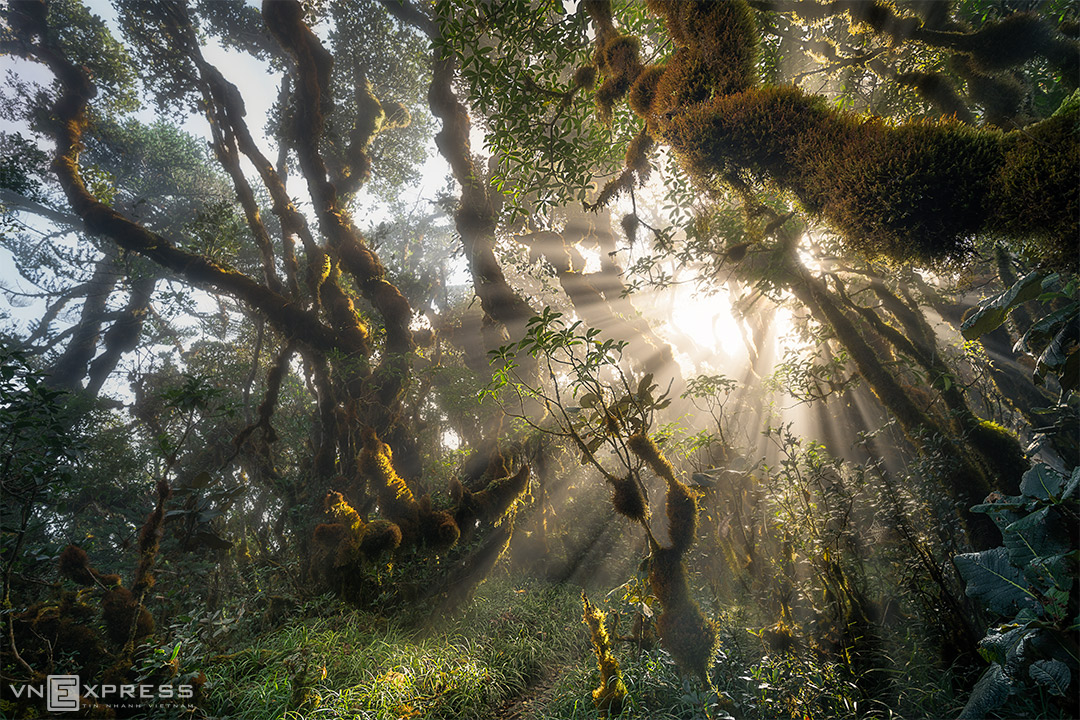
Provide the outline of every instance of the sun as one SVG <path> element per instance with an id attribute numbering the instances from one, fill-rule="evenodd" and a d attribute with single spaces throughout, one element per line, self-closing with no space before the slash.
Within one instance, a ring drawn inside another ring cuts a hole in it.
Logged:
<path id="1" fill-rule="evenodd" d="M 724 290 L 710 294 L 701 293 L 689 284 L 677 285 L 663 300 L 656 298 L 656 306 L 662 302 L 664 307 L 652 307 L 652 311 L 660 313 L 657 325 L 659 331 L 672 345 L 676 358 L 685 371 L 693 371 L 702 366 L 709 366 L 715 369 L 745 362 L 747 355 L 739 322 L 735 315 L 729 294 Z M 644 305 L 655 305 L 652 301 Z"/>

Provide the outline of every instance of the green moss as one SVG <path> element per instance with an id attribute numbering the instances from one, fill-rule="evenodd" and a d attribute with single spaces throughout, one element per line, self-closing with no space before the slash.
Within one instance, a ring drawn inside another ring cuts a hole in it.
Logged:
<path id="1" fill-rule="evenodd" d="M 530 475 L 530 466 L 523 466 L 517 473 L 511 476 L 494 480 L 482 491 L 472 494 L 472 501 L 481 520 L 494 521 L 501 517 L 505 513 L 512 503 L 522 495 L 528 486 Z"/>
<path id="2" fill-rule="evenodd" d="M 687 486 L 679 481 L 669 482 L 666 498 L 666 514 L 668 522 L 668 529 L 673 548 L 676 552 L 683 553 L 693 544 L 696 536 L 698 509 L 696 497 Z"/>
<path id="3" fill-rule="evenodd" d="M 706 680 L 717 642 L 715 627 L 704 615 L 696 602 L 692 600 L 681 552 L 674 549 L 655 548 L 650 559 L 649 580 L 652 591 L 661 603 L 662 611 L 657 621 L 657 631 L 664 649 L 668 651 L 684 671 Z"/>
<path id="4" fill-rule="evenodd" d="M 1078 230 L 1077 219 L 1080 215 L 1080 93 L 1074 93 L 1051 118 L 1005 136 L 1002 144 L 1004 162 L 992 186 L 988 205 L 991 209 L 989 225 L 1004 234 L 1022 241 L 1026 253 L 1049 266 L 1073 270 L 1078 267 Z"/>
<path id="5" fill-rule="evenodd" d="M 1018 492 L 1020 478 L 1029 468 L 1029 463 L 1024 454 L 1018 438 L 1015 434 L 997 423 L 987 420 L 981 420 L 969 431 L 967 439 L 972 448 L 980 455 L 989 466 L 990 476 L 997 479 L 996 488 L 1011 494 Z"/>

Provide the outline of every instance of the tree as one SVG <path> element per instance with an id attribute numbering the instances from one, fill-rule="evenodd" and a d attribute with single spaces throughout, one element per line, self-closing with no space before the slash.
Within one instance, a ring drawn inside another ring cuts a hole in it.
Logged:
<path id="1" fill-rule="evenodd" d="M 960 327 L 975 298 L 949 296 L 945 275 L 962 272 L 1013 288 L 1034 269 L 1075 272 L 1080 156 L 1075 78 L 1080 52 L 1075 33 L 1045 10 L 976 17 L 977 3 L 761 1 L 617 3 L 589 0 L 572 9 L 560 2 L 265 2 L 260 11 L 241 2 L 117 1 L 123 43 L 76 0 L 19 0 L 4 11 L 3 50 L 49 71 L 47 88 L 14 82 L 10 118 L 22 128 L 2 141 L 12 152 L 0 170 L 6 218 L 23 226 L 4 241 L 45 309 L 34 327 L 10 339 L 41 355 L 52 386 L 95 397 L 136 349 L 147 367 L 131 370 L 132 414 L 156 456 L 161 491 L 148 538 L 171 524 L 181 552 L 228 555 L 243 542 L 303 563 L 305 576 L 363 605 L 425 594 L 462 599 L 484 578 L 514 539 L 514 518 L 547 528 L 547 500 L 567 487 L 549 463 L 560 442 L 611 487 L 613 509 L 642 527 L 661 640 L 686 672 L 708 682 L 716 632 L 692 595 L 688 579 L 700 541 L 698 513 L 717 477 L 743 495 L 754 474 L 738 464 L 720 397 L 735 385 L 686 376 L 675 338 L 654 325 L 643 285 L 663 291 L 680 279 L 734 292 L 750 361 L 742 385 L 761 384 L 776 344 L 767 327 L 779 306 L 793 307 L 822 364 L 790 369 L 791 391 L 827 420 L 825 401 L 842 404 L 846 427 L 871 432 L 875 414 L 897 424 L 899 449 L 875 450 L 884 465 L 927 468 L 928 484 L 947 488 L 979 550 L 998 543 L 994 522 L 968 509 L 994 490 L 1015 495 L 1027 463 L 1020 436 L 996 423 L 1012 411 L 1031 419 L 1054 400 L 1018 381 L 1020 365 L 948 348 L 929 311 Z M 280 84 L 263 136 L 248 117 L 243 90 L 209 59 L 214 42 L 260 60 Z M 1068 408 L 1077 348 L 1065 331 L 1076 288 L 1065 281 L 1058 307 L 1038 346 Z M 420 175 L 429 138 L 447 165 L 455 192 L 429 214 L 406 212 L 402 189 Z M 840 561 L 820 561 L 813 569 L 837 605 L 835 622 L 871 614 Z M 810 451 L 787 455 L 784 478 L 831 477 Z M 684 458 L 665 423 L 681 418 L 703 437 Z M 985 351 L 1014 355 L 1008 327 L 979 338 Z M 359 218 L 381 202 L 398 215 L 365 231 Z M 665 517 L 653 532 L 649 486 L 665 498 Z M 131 114 L 143 97 L 165 118 L 147 124 Z M 460 265 L 423 255 L 451 239 Z M 985 374 L 1009 400 L 1006 411 L 987 401 Z M 414 562 L 415 576 L 386 569 L 391 557 Z M 177 127 L 202 115 L 202 138 Z M 853 452 L 835 437 L 826 439 L 835 456 Z M 155 562 L 154 543 L 143 548 L 143 564 Z M 1039 274 L 1040 291 L 1061 289 Z M 487 404 L 463 407 L 479 391 Z M 540 510 L 524 507 L 533 488 Z"/>

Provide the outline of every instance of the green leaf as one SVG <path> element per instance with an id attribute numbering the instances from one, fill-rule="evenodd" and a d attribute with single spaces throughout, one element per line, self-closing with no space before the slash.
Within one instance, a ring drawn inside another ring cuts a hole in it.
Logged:
<path id="1" fill-rule="evenodd" d="M 1033 467 L 1024 474 L 1021 481 L 1020 490 L 1023 495 L 1045 500 L 1059 497 L 1066 479 L 1046 464 L 1040 464 Z"/>
<path id="2" fill-rule="evenodd" d="M 1036 561 L 1042 558 L 1067 553 L 1070 549 L 1070 533 L 1059 511 L 1052 507 L 1045 507 L 1009 525 L 1003 532 L 1004 545 L 1008 553 L 1010 561 L 1016 568 L 1021 568 L 1029 580 L 1038 580 L 1041 567 Z"/>
<path id="3" fill-rule="evenodd" d="M 961 329 L 964 339 L 973 340 L 999 327 L 1005 320 L 1011 310 L 1021 304 L 1037 297 L 1041 290 L 1043 274 L 1039 271 L 1034 271 L 1018 281 L 1006 291 L 980 305 L 979 309 L 963 322 Z"/>
<path id="4" fill-rule="evenodd" d="M 1053 337 L 1062 327 L 1075 322 L 1080 304 L 1074 302 L 1066 306 L 1053 311 L 1036 321 L 1027 330 L 1021 340 L 1016 343 L 1014 350 L 1018 352 L 1024 352 L 1034 354 L 1041 352 L 1050 342 Z"/>
<path id="5" fill-rule="evenodd" d="M 978 648 L 980 655 L 989 662 L 1005 665 L 1010 656 L 1018 655 L 1018 649 L 1026 636 L 1032 631 L 1024 626 L 1005 626 L 1005 628 L 991 628 L 983 639 L 979 643 Z"/>
<path id="6" fill-rule="evenodd" d="M 1029 669 L 1029 675 L 1037 683 L 1047 688 L 1051 695 L 1064 696 L 1070 684 L 1071 674 L 1068 665 L 1058 660 L 1038 660 L 1032 663 Z"/>
<path id="7" fill-rule="evenodd" d="M 1022 607 L 1038 607 L 1038 604 L 1026 586 L 1026 582 L 1020 570 L 1010 564 L 1007 550 L 1002 546 L 985 551 L 958 555 L 954 559 L 957 569 L 967 584 L 966 595 L 980 601 L 994 612 L 1011 618 Z"/>
<path id="8" fill-rule="evenodd" d="M 1003 704 L 1014 691 L 1013 686 L 1000 665 L 994 664 L 984 672 L 977 683 L 966 705 L 958 717 L 959 720 L 973 720 L 979 718 L 984 718 L 993 710 Z"/>

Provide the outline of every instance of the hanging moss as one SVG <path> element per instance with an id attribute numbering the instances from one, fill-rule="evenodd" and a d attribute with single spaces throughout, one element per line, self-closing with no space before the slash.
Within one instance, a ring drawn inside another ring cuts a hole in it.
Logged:
<path id="1" fill-rule="evenodd" d="M 640 182 L 646 181 L 651 170 L 651 166 L 648 156 L 655 146 L 653 139 L 643 130 L 635 136 L 628 146 L 625 157 L 625 166 L 636 172 Z"/>
<path id="2" fill-rule="evenodd" d="M 605 625 L 604 616 L 600 609 L 590 603 L 583 591 L 582 598 L 584 609 L 584 621 L 590 631 L 590 640 L 599 665 L 600 685 L 592 691 L 593 700 L 602 717 L 611 714 L 618 715 L 622 710 L 628 691 L 623 681 L 622 674 L 619 664 L 612 652 L 611 637 Z"/>
<path id="3" fill-rule="evenodd" d="M 616 512 L 632 520 L 643 522 L 648 519 L 648 508 L 638 482 L 633 475 L 623 478 L 608 478 L 613 487 L 612 503 Z"/>
<path id="4" fill-rule="evenodd" d="M 629 106 L 640 117 L 647 118 L 650 114 L 659 83 L 665 72 L 665 67 L 660 65 L 651 65 L 644 68 L 639 74 L 630 89 L 628 99 Z"/>
<path id="5" fill-rule="evenodd" d="M 472 494 L 472 502 L 480 519 L 484 521 L 494 521 L 502 517 L 513 502 L 520 497 L 528 486 L 530 475 L 530 468 L 526 464 L 514 475 L 492 481 L 484 490 Z"/>

